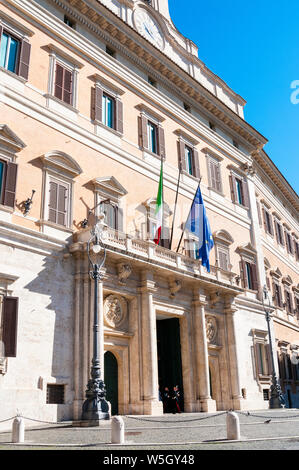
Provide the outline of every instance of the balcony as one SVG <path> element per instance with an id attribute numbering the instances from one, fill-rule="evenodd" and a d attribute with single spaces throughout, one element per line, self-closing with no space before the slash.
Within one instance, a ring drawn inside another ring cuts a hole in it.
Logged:
<path id="1" fill-rule="evenodd" d="M 236 280 L 237 274 L 230 271 L 226 271 L 216 266 L 210 266 L 210 273 L 202 266 L 200 261 L 157 245 L 151 241 L 147 241 L 130 237 L 124 233 L 108 228 L 104 242 L 107 252 L 110 257 L 120 256 L 123 258 L 128 258 L 136 261 L 147 262 L 156 267 L 164 268 L 173 270 L 176 274 L 187 275 L 193 277 L 200 278 L 208 282 L 224 284 L 240 292 L 244 291 L 238 287 Z M 90 239 L 90 232 L 88 228 L 73 234 L 74 243 L 70 248 L 71 253 L 80 249 L 84 251 L 86 242 Z"/>

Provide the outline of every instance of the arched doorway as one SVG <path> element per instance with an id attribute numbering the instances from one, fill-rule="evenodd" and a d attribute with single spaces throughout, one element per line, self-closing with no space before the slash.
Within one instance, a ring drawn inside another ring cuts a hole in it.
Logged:
<path id="1" fill-rule="evenodd" d="M 118 365 L 117 360 L 113 353 L 107 351 L 104 356 L 104 382 L 106 386 L 106 400 L 111 403 L 111 415 L 118 415 Z"/>

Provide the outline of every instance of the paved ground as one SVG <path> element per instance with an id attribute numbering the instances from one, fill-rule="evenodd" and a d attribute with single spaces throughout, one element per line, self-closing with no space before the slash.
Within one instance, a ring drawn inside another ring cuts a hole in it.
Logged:
<path id="1" fill-rule="evenodd" d="M 165 415 L 161 417 L 123 417 L 125 424 L 125 445 L 119 446 L 110 444 L 111 430 L 111 424 L 107 422 L 99 428 L 86 428 L 74 427 L 69 423 L 57 425 L 44 425 L 25 420 L 25 444 L 13 445 L 11 441 L 11 432 L 0 432 L 0 450 L 103 450 L 107 451 L 154 450 L 180 450 L 184 451 L 197 450 L 299 450 L 299 409 L 292 410 L 275 410 L 251 411 L 249 416 L 239 414 L 242 438 L 240 442 L 226 442 L 226 414 L 219 413 L 215 415 L 200 413 L 173 415 Z"/>

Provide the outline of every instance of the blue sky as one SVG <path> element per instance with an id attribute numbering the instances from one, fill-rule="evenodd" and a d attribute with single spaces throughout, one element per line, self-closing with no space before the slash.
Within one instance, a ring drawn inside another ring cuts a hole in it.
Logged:
<path id="1" fill-rule="evenodd" d="M 299 105 L 291 102 L 292 92 L 299 101 L 299 93 L 295 93 L 299 86 L 299 0 L 272 1 L 268 0 L 213 0 L 213 2 L 206 2 L 199 0 L 169 0 L 170 14 L 175 25 L 182 34 L 192 40 L 199 48 L 199 58 L 216 74 L 247 101 L 245 108 L 245 119 L 270 141 L 264 149 L 287 180 L 298 194 L 299 190 L 298 166 L 299 162 Z M 297 89 L 291 89 L 291 83 L 298 79 Z"/>

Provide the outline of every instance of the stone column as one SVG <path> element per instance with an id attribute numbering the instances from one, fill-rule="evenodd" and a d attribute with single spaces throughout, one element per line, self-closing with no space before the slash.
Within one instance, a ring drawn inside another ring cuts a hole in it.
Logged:
<path id="1" fill-rule="evenodd" d="M 142 358 L 143 382 L 143 404 L 144 414 L 151 415 L 163 415 L 163 408 L 162 403 L 158 399 L 158 370 L 157 347 L 156 322 L 156 316 L 153 301 L 153 294 L 156 292 L 155 283 L 153 279 L 153 274 L 149 272 L 142 272 L 141 277 L 141 287 L 138 289 L 141 294 L 141 313 L 142 317 L 141 326 Z"/>
<path id="2" fill-rule="evenodd" d="M 195 347 L 198 389 L 197 393 L 199 396 L 199 402 L 198 411 L 207 412 L 212 412 L 216 411 L 216 402 L 211 398 L 210 394 L 209 371 L 208 344 L 207 342 L 205 316 L 206 296 L 201 292 L 198 291 L 194 293 L 193 305 L 195 336 Z"/>
<path id="3" fill-rule="evenodd" d="M 74 395 L 73 410 L 74 420 L 78 420 L 81 416 L 83 399 L 82 394 L 82 389 L 80 385 L 80 318 L 80 301 L 81 273 L 81 254 L 78 250 L 74 253 L 75 261 L 75 266 L 74 285 L 75 283 L 74 302 L 73 336 L 74 344 L 73 355 L 74 373 Z"/>
<path id="4" fill-rule="evenodd" d="M 229 358 L 229 373 L 231 384 L 232 402 L 234 410 L 242 410 L 243 399 L 244 400 L 240 392 L 240 377 L 238 365 L 237 351 L 236 338 L 235 325 L 234 314 L 238 309 L 233 301 L 235 300 L 233 296 L 227 295 L 225 298 L 225 304 L 224 311 L 226 315 L 227 337 L 228 342 L 227 346 Z"/>

